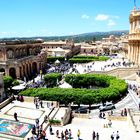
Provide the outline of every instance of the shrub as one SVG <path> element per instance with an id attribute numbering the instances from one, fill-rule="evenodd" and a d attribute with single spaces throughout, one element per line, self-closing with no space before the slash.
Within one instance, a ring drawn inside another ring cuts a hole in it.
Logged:
<path id="1" fill-rule="evenodd" d="M 95 61 L 105 61 L 109 59 L 108 57 L 102 56 L 74 56 L 73 58 L 69 59 L 69 62 L 72 63 L 85 63 Z"/>
<path id="2" fill-rule="evenodd" d="M 59 73 L 49 73 L 51 74 L 47 74 L 44 76 L 44 80 L 47 85 L 47 87 L 53 87 L 57 86 L 58 82 L 62 79 L 62 75 Z"/>
<path id="3" fill-rule="evenodd" d="M 70 74 L 65 76 L 65 80 L 69 83 L 71 84 L 72 81 L 75 88 L 70 89 L 54 88 L 46 88 L 28 89 L 23 91 L 19 94 L 26 96 L 38 96 L 40 99 L 53 101 L 57 101 L 61 104 L 63 104 L 67 105 L 72 102 L 79 105 L 80 104 L 87 104 L 91 105 L 91 104 L 109 101 L 115 101 L 117 100 L 126 93 L 127 89 L 127 85 L 124 80 L 116 79 L 115 77 L 111 76 L 95 74 L 78 74 L 76 75 Z M 96 90 L 82 88 L 82 89 L 79 87 L 86 87 L 90 85 L 95 85 L 104 87 Z"/>
<path id="4" fill-rule="evenodd" d="M 56 119 L 50 119 L 49 122 L 51 124 L 61 124 L 61 121 Z"/>

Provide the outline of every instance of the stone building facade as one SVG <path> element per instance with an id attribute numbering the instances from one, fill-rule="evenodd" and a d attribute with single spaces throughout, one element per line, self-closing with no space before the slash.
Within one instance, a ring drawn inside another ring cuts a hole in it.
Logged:
<path id="1" fill-rule="evenodd" d="M 84 42 L 82 44 L 81 42 L 81 47 L 80 54 L 90 55 L 94 55 L 98 54 L 98 46 L 97 48 L 96 43 L 89 44 Z"/>
<path id="2" fill-rule="evenodd" d="M 68 57 L 72 57 L 74 55 L 79 53 L 80 51 L 80 47 L 82 47 L 78 44 L 74 44 L 74 42 L 69 40 L 61 41 L 61 40 L 59 41 L 51 41 L 45 42 L 43 43 L 43 47 L 47 49 L 47 51 L 48 55 L 53 56 L 63 56 L 67 58 Z"/>
<path id="3" fill-rule="evenodd" d="M 128 57 L 132 63 L 133 61 L 134 63 L 139 65 L 140 63 L 140 10 L 133 9 L 135 10 L 131 11 L 129 18 L 130 25 L 129 38 L 128 54 Z"/>
<path id="4" fill-rule="evenodd" d="M 14 78 L 18 78 L 23 79 L 24 77 L 28 78 L 38 73 L 45 65 L 46 57 L 46 53 L 41 51 L 42 49 L 42 41 L 38 40 L 32 40 L 24 41 L 19 40 L 15 41 L 4 41 L 0 43 L 0 72 L 4 72 L 6 74 L 4 75 L 9 75 L 13 77 Z"/>

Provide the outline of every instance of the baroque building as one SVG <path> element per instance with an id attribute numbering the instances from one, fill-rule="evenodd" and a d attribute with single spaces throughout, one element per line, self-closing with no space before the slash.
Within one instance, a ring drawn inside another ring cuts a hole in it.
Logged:
<path id="1" fill-rule="evenodd" d="M 80 48 L 81 48 L 80 44 L 74 44 L 74 42 L 70 40 L 64 40 L 66 41 L 59 40 L 61 41 L 52 41 L 44 42 L 43 45 L 44 48 L 48 50 L 47 51 L 48 56 L 55 56 L 53 57 L 58 56 L 63 56 L 67 58 L 72 57 L 74 55 L 78 54 L 80 52 Z"/>
<path id="2" fill-rule="evenodd" d="M 140 10 L 137 10 L 135 9 L 131 11 L 129 18 L 130 26 L 129 37 L 128 42 L 129 40 L 128 53 L 128 57 L 131 62 L 135 62 L 134 63 L 139 65 L 140 63 Z"/>
<path id="3" fill-rule="evenodd" d="M 45 58 L 47 57 L 45 52 L 42 51 L 42 43 L 44 43 L 40 40 L 16 40 L 14 41 L 6 41 L 0 42 L 0 72 L 4 72 L 5 75 L 9 75 L 13 77 L 14 78 L 18 78 L 23 79 L 25 76 L 27 79 L 36 74 L 45 66 Z"/>

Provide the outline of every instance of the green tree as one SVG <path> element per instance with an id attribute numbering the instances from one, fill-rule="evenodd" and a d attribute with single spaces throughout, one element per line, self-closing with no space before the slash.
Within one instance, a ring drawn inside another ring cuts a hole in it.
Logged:
<path id="1" fill-rule="evenodd" d="M 4 87 L 6 95 L 7 98 L 8 94 L 10 94 L 11 90 L 12 82 L 15 80 L 10 76 L 3 76 Z"/>

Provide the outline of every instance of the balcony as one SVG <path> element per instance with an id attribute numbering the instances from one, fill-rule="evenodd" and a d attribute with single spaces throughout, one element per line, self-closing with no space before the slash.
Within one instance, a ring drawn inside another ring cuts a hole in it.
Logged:
<path id="1" fill-rule="evenodd" d="M 140 32 L 139 34 L 135 33 L 137 34 L 129 34 L 129 40 L 140 40 Z"/>

